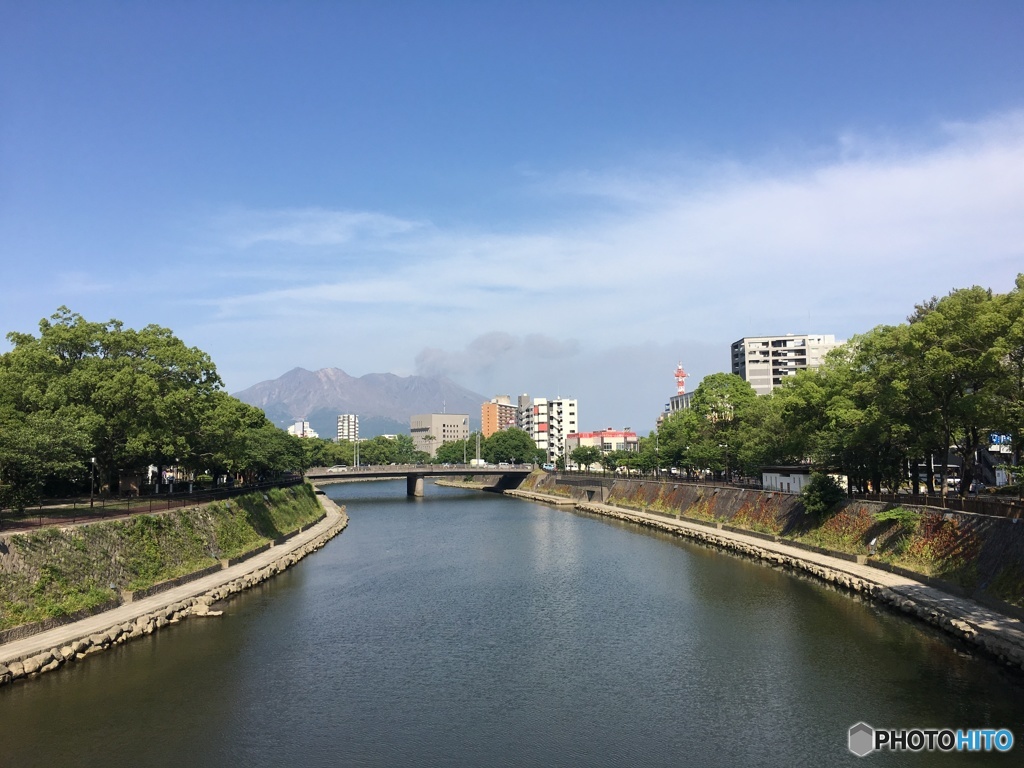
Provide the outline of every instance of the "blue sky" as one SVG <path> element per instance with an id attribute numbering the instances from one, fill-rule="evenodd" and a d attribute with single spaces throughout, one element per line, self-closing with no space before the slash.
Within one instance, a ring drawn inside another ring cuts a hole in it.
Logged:
<path id="1" fill-rule="evenodd" d="M 613 426 L 648 430 L 674 389 L 672 371 L 681 359 L 695 386 L 703 375 L 728 368 L 728 344 L 744 335 L 815 332 L 846 338 L 881 323 L 900 323 L 918 301 L 975 283 L 1004 293 L 1024 266 L 1024 4 L 1017 2 L 175 2 L 0 2 L 0 330 L 32 331 L 61 304 L 92 319 L 163 325 L 212 355 L 230 392 L 299 367 L 339 367 L 350 373 L 443 374 L 480 393 L 577 397 L 583 430 Z"/>

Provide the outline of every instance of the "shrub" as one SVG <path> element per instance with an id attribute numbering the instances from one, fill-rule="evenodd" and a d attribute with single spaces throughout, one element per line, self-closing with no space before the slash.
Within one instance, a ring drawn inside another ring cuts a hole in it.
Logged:
<path id="1" fill-rule="evenodd" d="M 818 473 L 814 473 L 801 495 L 805 512 L 820 519 L 825 517 L 834 510 L 845 498 L 845 493 L 835 480 L 829 476 Z"/>
<path id="2" fill-rule="evenodd" d="M 894 521 L 902 524 L 915 525 L 921 518 L 920 512 L 902 507 L 903 506 L 897 506 L 875 514 L 874 519 L 879 522 L 885 522 Z"/>

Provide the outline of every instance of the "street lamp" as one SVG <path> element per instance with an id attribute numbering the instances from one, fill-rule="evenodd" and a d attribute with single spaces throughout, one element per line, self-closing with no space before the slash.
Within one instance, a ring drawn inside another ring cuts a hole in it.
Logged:
<path id="1" fill-rule="evenodd" d="M 730 482 L 729 464 L 728 447 L 729 448 L 728 444 L 719 444 L 719 447 L 725 448 L 725 480 L 727 483 Z"/>
<path id="2" fill-rule="evenodd" d="M 90 508 L 92 508 L 94 504 L 94 492 L 95 470 L 96 457 L 91 457 L 90 462 Z"/>

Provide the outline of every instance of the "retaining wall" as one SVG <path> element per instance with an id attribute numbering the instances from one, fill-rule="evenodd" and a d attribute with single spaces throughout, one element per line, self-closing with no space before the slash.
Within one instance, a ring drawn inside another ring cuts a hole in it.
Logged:
<path id="1" fill-rule="evenodd" d="M 167 626 L 172 625 L 192 616 L 215 616 L 221 613 L 210 609 L 210 605 L 257 585 L 290 567 L 309 554 L 318 550 L 347 527 L 348 519 L 343 508 L 338 508 L 329 500 L 317 495 L 322 506 L 331 505 L 338 513 L 337 519 L 321 533 L 307 542 L 291 548 L 281 547 L 282 553 L 270 562 L 188 598 L 173 601 L 112 623 L 100 631 L 83 633 L 50 648 L 26 654 L 17 655 L 4 659 L 0 655 L 0 685 L 51 671 L 109 648 L 152 633 Z M 198 575 L 190 574 L 192 578 L 209 575 L 204 572 Z M 215 574 L 222 566 L 218 565 L 212 569 Z M 187 582 L 190 577 L 182 577 Z"/>

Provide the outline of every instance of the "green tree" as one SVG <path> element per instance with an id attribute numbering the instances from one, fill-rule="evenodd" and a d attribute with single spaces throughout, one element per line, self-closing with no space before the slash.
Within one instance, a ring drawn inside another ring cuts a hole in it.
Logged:
<path id="1" fill-rule="evenodd" d="M 392 441 L 392 461 L 399 464 L 409 464 L 424 463 L 430 460 L 428 452 L 416 449 L 413 439 L 410 435 L 397 435 Z"/>
<path id="2" fill-rule="evenodd" d="M 92 323 L 62 307 L 51 318 L 40 321 L 40 336 L 20 333 L 7 334 L 13 348 L 0 361 L 0 406 L 25 414 L 40 412 L 55 413 L 75 408 L 79 412 L 100 472 L 107 482 L 115 484 L 120 471 L 138 471 L 150 464 L 180 463 L 193 457 L 201 432 L 201 418 L 210 395 L 220 387 L 220 380 L 208 355 L 179 341 L 168 329 L 151 325 L 139 331 L 124 328 L 122 322 Z"/>
<path id="3" fill-rule="evenodd" d="M 268 422 L 258 428 L 247 430 L 244 435 L 243 451 L 238 460 L 246 480 L 252 482 L 275 473 L 290 471 L 301 471 L 306 469 L 302 439 L 286 432 Z"/>
<path id="4" fill-rule="evenodd" d="M 664 466 L 684 468 L 691 473 L 700 466 L 695 459 L 694 448 L 700 444 L 703 439 L 703 432 L 707 427 L 707 420 L 691 408 L 677 411 L 666 417 L 658 427 L 658 450 L 664 462 Z"/>
<path id="5" fill-rule="evenodd" d="M 377 436 L 368 440 L 361 441 L 360 446 L 360 462 L 364 465 L 387 465 L 393 462 L 397 463 L 393 457 L 396 453 L 394 444 L 392 440 L 383 436 Z"/>
<path id="6" fill-rule="evenodd" d="M 9 507 L 23 509 L 38 499 L 49 481 L 56 479 L 70 479 L 88 476 L 89 465 L 85 458 L 89 447 L 87 434 L 79 424 L 63 415 L 54 415 L 42 412 L 16 414 L 9 410 L 0 410 L 0 508 Z"/>
<path id="7" fill-rule="evenodd" d="M 580 446 L 570 451 L 570 458 L 579 470 L 589 470 L 592 464 L 596 464 L 600 461 L 602 454 L 599 448 L 591 446 Z"/>
<path id="8" fill-rule="evenodd" d="M 808 484 L 804 487 L 801 496 L 805 512 L 820 519 L 825 518 L 838 507 L 845 497 L 845 492 L 832 477 L 819 473 L 813 473 Z"/>
<path id="9" fill-rule="evenodd" d="M 469 447 L 466 440 L 456 440 L 454 441 L 447 441 L 438 447 L 434 457 L 433 462 L 437 464 L 461 464 L 475 454 L 469 453 Z"/>
<path id="10" fill-rule="evenodd" d="M 1004 333 L 997 343 L 996 352 L 1001 362 L 1003 378 L 1000 396 L 1002 403 L 998 410 L 1000 415 L 999 432 L 1011 436 L 1013 443 L 1013 465 L 1020 465 L 1024 438 L 1024 273 L 1016 277 L 1014 289 L 1007 294 L 998 298 L 997 312 L 1001 313 L 1005 321 Z"/>
<path id="11" fill-rule="evenodd" d="M 544 456 L 526 431 L 515 428 L 508 428 L 494 433 L 484 441 L 481 447 L 481 455 L 488 463 L 495 463 L 508 462 L 521 464 L 537 462 Z"/>
<path id="12" fill-rule="evenodd" d="M 695 390 L 691 403 L 692 410 L 712 423 L 730 422 L 742 413 L 744 409 L 755 401 L 757 396 L 750 384 L 738 375 L 727 373 L 716 373 L 705 377 Z"/>
<path id="13" fill-rule="evenodd" d="M 1000 425 L 1001 394 L 1005 393 L 1006 377 L 1006 335 L 1012 329 L 1001 302 L 995 300 L 990 290 L 977 287 L 953 291 L 947 296 L 920 306 L 910 319 L 905 348 L 911 394 L 922 408 L 933 415 L 934 433 L 939 439 L 933 450 L 942 458 L 942 491 L 946 490 L 945 457 L 952 447 L 961 455 L 964 471 L 963 494 L 972 479 L 977 452 L 986 444 L 989 434 Z"/>

